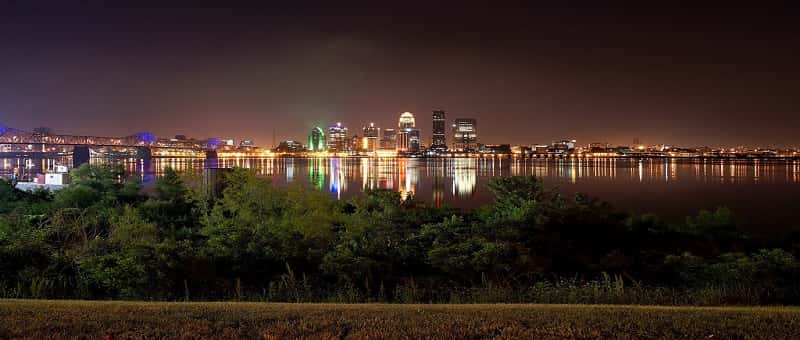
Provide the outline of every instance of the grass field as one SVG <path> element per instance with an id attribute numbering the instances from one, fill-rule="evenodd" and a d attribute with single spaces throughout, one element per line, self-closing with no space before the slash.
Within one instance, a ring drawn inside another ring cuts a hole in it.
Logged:
<path id="1" fill-rule="evenodd" d="M 172 303 L 0 300 L 0 339 L 29 338 L 148 339 L 177 338 L 273 339 L 294 338 L 324 339 L 339 338 L 538 338 L 721 338 L 800 339 L 800 308 L 714 308 L 560 305 L 377 305 L 230 303 Z"/>

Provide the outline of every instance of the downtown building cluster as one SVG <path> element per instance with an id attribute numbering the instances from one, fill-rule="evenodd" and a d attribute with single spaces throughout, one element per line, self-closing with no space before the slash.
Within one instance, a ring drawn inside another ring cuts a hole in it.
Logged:
<path id="1" fill-rule="evenodd" d="M 446 111 L 437 110 L 432 113 L 432 128 L 431 139 L 429 143 L 424 143 L 421 136 L 421 130 L 413 113 L 405 112 L 399 115 L 397 126 L 382 128 L 373 123 L 369 123 L 356 130 L 350 128 L 339 122 L 324 128 L 318 126 L 313 128 L 308 135 L 306 145 L 290 140 L 281 142 L 275 151 L 281 153 L 297 154 L 299 153 L 377 156 L 405 155 L 416 156 L 430 156 L 450 154 L 454 152 L 465 153 L 478 152 L 477 120 L 472 118 L 458 118 L 453 121 L 449 135 L 447 129 Z M 448 135 L 452 142 L 448 144 Z"/>

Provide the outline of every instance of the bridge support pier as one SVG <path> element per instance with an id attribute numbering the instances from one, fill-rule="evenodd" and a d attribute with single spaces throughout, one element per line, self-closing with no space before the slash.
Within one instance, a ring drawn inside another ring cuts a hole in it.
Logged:
<path id="1" fill-rule="evenodd" d="M 88 164 L 90 161 L 90 151 L 88 145 L 76 145 L 73 149 L 72 161 L 73 163 L 73 168 L 76 168 L 84 164 Z"/>
<path id="2" fill-rule="evenodd" d="M 146 160 L 148 161 L 152 159 L 152 153 L 151 148 L 147 147 L 137 147 L 136 150 L 136 157 L 137 159 Z"/>
<path id="3" fill-rule="evenodd" d="M 219 167 L 218 160 L 218 154 L 216 150 L 206 150 L 205 168 L 217 168 Z"/>

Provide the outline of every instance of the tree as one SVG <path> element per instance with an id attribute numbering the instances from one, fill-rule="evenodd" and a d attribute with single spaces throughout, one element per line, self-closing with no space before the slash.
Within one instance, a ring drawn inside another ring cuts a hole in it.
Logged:
<path id="1" fill-rule="evenodd" d="M 86 285 L 96 294 L 100 296 L 106 296 L 128 298 L 141 298 L 149 296 L 163 296 L 169 292 L 168 288 L 163 279 L 165 275 L 161 269 L 157 248 L 159 241 L 157 226 L 142 219 L 134 208 L 126 206 L 120 215 L 111 218 L 111 231 L 108 238 L 99 238 L 92 240 L 89 251 L 78 259 L 81 275 Z"/>

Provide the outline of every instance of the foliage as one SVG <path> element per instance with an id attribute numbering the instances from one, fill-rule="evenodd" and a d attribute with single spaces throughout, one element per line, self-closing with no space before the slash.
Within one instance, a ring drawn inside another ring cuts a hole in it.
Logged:
<path id="1" fill-rule="evenodd" d="M 677 224 L 669 224 L 652 215 L 627 215 L 618 212 L 606 203 L 582 194 L 565 198 L 534 177 L 494 178 L 488 185 L 497 198 L 493 204 L 471 211 L 435 208 L 390 190 L 369 190 L 354 199 L 340 201 L 304 185 L 276 188 L 269 180 L 243 168 L 226 173 L 224 189 L 219 197 L 211 197 L 191 179 L 169 169 L 147 190 L 116 167 L 83 166 L 73 171 L 74 184 L 58 192 L 23 193 L 0 181 L 0 297 L 111 299 L 304 301 L 366 302 L 520 302 L 674 304 L 800 304 L 800 268 L 796 243 L 753 240 L 738 231 L 733 213 L 724 208 L 701 212 Z"/>

